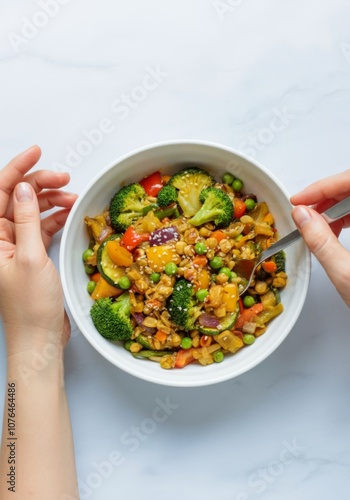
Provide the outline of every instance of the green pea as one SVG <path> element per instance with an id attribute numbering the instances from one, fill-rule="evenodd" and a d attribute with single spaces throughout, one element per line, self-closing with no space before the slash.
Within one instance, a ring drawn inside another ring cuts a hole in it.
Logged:
<path id="1" fill-rule="evenodd" d="M 237 178 L 233 181 L 232 186 L 234 190 L 234 191 L 239 192 L 243 189 L 244 184 L 243 183 L 240 179 Z"/>
<path id="2" fill-rule="evenodd" d="M 251 334 L 244 334 L 243 336 L 243 340 L 244 344 L 249 345 L 253 344 L 255 341 L 255 336 Z"/>
<path id="3" fill-rule="evenodd" d="M 232 280 L 237 278 L 238 277 L 236 273 L 233 271 L 231 271 L 231 278 Z"/>
<path id="4" fill-rule="evenodd" d="M 89 248 L 87 249 L 83 252 L 82 257 L 83 261 L 87 261 L 88 260 L 94 255 L 94 251 L 91 249 Z"/>
<path id="5" fill-rule="evenodd" d="M 226 267 L 222 267 L 219 271 L 219 274 L 221 274 L 221 273 L 226 275 L 230 280 L 232 276 L 232 273 L 230 269 Z"/>
<path id="6" fill-rule="evenodd" d="M 172 262 L 170 262 L 166 264 L 164 269 L 165 273 L 169 276 L 174 276 L 177 272 L 178 268 L 176 264 Z"/>
<path id="7" fill-rule="evenodd" d="M 202 242 L 197 242 L 194 247 L 196 254 L 201 255 L 205 254 L 207 252 L 207 248 L 205 244 Z"/>
<path id="8" fill-rule="evenodd" d="M 223 262 L 221 258 L 217 256 L 216 256 L 211 259 L 209 263 L 209 264 L 212 269 L 219 269 L 223 266 Z"/>
<path id="9" fill-rule="evenodd" d="M 183 337 L 181 341 L 181 347 L 184 349 L 190 349 L 192 346 L 192 339 L 189 337 Z"/>
<path id="10" fill-rule="evenodd" d="M 224 359 L 224 355 L 222 351 L 216 351 L 213 355 L 214 362 L 219 363 L 221 363 Z"/>
<path id="11" fill-rule="evenodd" d="M 244 306 L 248 308 L 253 306 L 256 302 L 254 298 L 255 297 L 249 296 L 251 295 L 247 295 L 243 298 L 243 302 Z"/>
<path id="12" fill-rule="evenodd" d="M 244 202 L 247 208 L 247 210 L 252 210 L 254 209 L 256 204 L 254 200 L 250 198 L 249 198 Z"/>
<path id="13" fill-rule="evenodd" d="M 132 340 L 127 340 L 129 341 L 125 341 L 124 344 L 123 343 L 125 349 L 129 351 L 130 351 L 130 347 L 133 342 Z"/>
<path id="14" fill-rule="evenodd" d="M 89 294 L 92 294 L 95 289 L 97 284 L 96 282 L 91 280 L 91 281 L 88 282 L 87 286 L 87 290 Z"/>
<path id="15" fill-rule="evenodd" d="M 85 267 L 85 272 L 90 275 L 95 273 L 95 266 L 88 264 L 87 264 L 83 267 Z"/>
<path id="16" fill-rule="evenodd" d="M 160 281 L 161 275 L 160 273 L 154 273 L 156 272 L 152 273 L 151 272 L 150 279 L 153 283 L 158 283 Z"/>
<path id="17" fill-rule="evenodd" d="M 131 286 L 131 282 L 129 278 L 126 276 L 124 276 L 119 279 L 118 284 L 119 287 L 124 290 L 128 290 Z"/>
<path id="18" fill-rule="evenodd" d="M 224 184 L 230 185 L 232 184 L 234 180 L 234 176 L 228 172 L 224 174 L 222 178 Z"/>
<path id="19" fill-rule="evenodd" d="M 209 293 L 208 291 L 204 289 L 201 289 L 196 292 L 196 297 L 200 302 L 204 302 L 205 298 L 209 295 Z"/>

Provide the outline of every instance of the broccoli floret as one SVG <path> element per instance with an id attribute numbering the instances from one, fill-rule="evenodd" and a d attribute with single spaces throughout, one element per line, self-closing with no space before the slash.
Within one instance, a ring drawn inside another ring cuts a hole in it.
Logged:
<path id="1" fill-rule="evenodd" d="M 187 331 L 191 330 L 195 328 L 194 324 L 197 318 L 200 314 L 200 310 L 196 304 L 194 292 L 194 287 L 190 282 L 185 279 L 180 279 L 175 284 L 172 295 L 169 298 L 167 302 L 167 306 L 172 322 Z"/>
<path id="2" fill-rule="evenodd" d="M 199 199 L 203 204 L 194 217 L 192 217 L 189 221 L 192 225 L 197 226 L 213 221 L 217 227 L 222 228 L 227 227 L 231 222 L 233 218 L 233 205 L 229 196 L 220 189 L 212 187 L 208 187 L 200 193 Z"/>
<path id="3" fill-rule="evenodd" d="M 115 194 L 111 201 L 109 210 L 112 226 L 118 231 L 124 231 L 140 217 L 143 215 L 143 209 L 151 203 L 146 198 L 146 193 L 143 187 L 137 183 L 133 183 L 122 188 Z"/>
<path id="4" fill-rule="evenodd" d="M 177 201 L 177 191 L 174 186 L 168 184 L 162 188 L 159 192 L 157 196 L 157 202 L 160 207 L 167 207 Z"/>
<path id="5" fill-rule="evenodd" d="M 107 339 L 115 341 L 118 340 L 127 340 L 131 339 L 133 330 L 130 318 L 130 308 L 131 308 L 129 292 L 125 292 L 114 301 L 109 298 L 103 298 L 96 301 L 92 307 L 90 313 L 93 323 L 100 334 Z"/>
<path id="6" fill-rule="evenodd" d="M 168 185 L 175 187 L 178 192 L 177 195 L 177 200 L 186 217 L 192 217 L 200 209 L 201 205 L 199 198 L 201 191 L 206 188 L 215 184 L 214 178 L 208 173 L 196 167 L 191 167 L 183 170 L 171 177 L 168 183 Z"/>

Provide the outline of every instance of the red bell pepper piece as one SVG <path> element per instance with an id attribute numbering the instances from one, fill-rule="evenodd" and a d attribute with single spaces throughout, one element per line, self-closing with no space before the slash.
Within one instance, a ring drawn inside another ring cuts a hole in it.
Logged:
<path id="1" fill-rule="evenodd" d="M 150 233 L 137 233 L 133 226 L 129 226 L 121 239 L 121 245 L 127 249 L 127 250 L 132 251 L 142 242 L 144 241 L 148 241 L 150 237 Z"/>
<path id="2" fill-rule="evenodd" d="M 182 349 L 177 352 L 175 362 L 175 367 L 180 368 L 182 368 L 195 361 L 195 359 L 193 355 L 193 353 L 195 350 L 195 348 L 191 348 L 189 349 Z"/>
<path id="3" fill-rule="evenodd" d="M 244 325 L 246 322 L 250 322 L 253 318 L 255 316 L 264 310 L 264 307 L 262 303 L 258 303 L 253 305 L 253 306 L 249 308 L 244 310 L 243 312 L 238 318 L 234 326 L 235 329 L 241 329 Z"/>
<path id="4" fill-rule="evenodd" d="M 238 218 L 242 217 L 245 213 L 247 209 L 246 204 L 240 199 L 236 199 L 234 202 L 234 218 Z"/>
<path id="5" fill-rule="evenodd" d="M 140 183 L 145 190 L 147 195 L 150 196 L 156 197 L 159 191 L 162 189 L 163 185 L 162 179 L 161 175 L 159 171 L 157 171 L 141 180 Z"/>

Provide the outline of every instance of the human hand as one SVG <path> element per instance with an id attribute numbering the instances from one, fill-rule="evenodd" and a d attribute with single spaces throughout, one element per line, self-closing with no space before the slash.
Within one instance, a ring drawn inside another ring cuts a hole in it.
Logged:
<path id="1" fill-rule="evenodd" d="M 332 282 L 347 305 L 350 307 L 350 252 L 345 249 L 338 240 L 338 236 L 343 228 L 350 227 L 350 215 L 329 225 L 318 212 L 322 212 L 344 198 L 350 195 L 350 170 L 341 173 L 316 182 L 291 197 L 291 203 L 296 206 L 292 212 L 293 219 L 309 248 L 324 268 Z"/>
<path id="2" fill-rule="evenodd" d="M 69 175 L 65 173 L 58 173 L 46 170 L 40 170 L 28 173 L 40 158 L 41 152 L 39 146 L 33 146 L 17 156 L 0 172 L 0 313 L 2 317 L 9 352 L 19 352 L 31 349 L 34 345 L 47 342 L 50 335 L 50 342 L 56 342 L 58 347 L 64 347 L 69 338 L 70 330 L 69 322 L 64 310 L 63 294 L 58 274 L 47 254 L 47 249 L 53 236 L 63 227 L 70 210 L 76 199 L 76 195 L 59 190 L 69 182 Z M 40 213 L 55 207 L 63 208 L 40 220 Z"/>

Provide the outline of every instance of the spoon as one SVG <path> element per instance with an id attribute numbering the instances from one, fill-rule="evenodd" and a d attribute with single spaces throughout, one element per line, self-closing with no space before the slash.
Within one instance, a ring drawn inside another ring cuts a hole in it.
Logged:
<path id="1" fill-rule="evenodd" d="M 302 238 L 298 229 L 293 231 L 272 245 L 267 249 L 261 253 L 257 259 L 243 259 L 237 260 L 233 270 L 238 276 L 248 280 L 246 285 L 239 293 L 240 297 L 249 287 L 257 267 L 264 261 L 295 242 Z M 328 224 L 335 221 L 350 213 L 350 196 L 349 196 L 322 213 L 322 214 Z"/>

